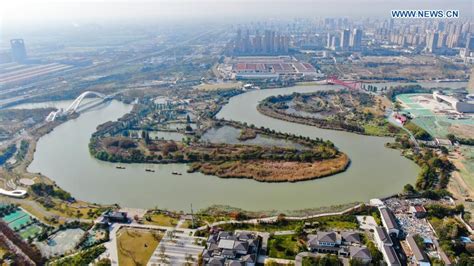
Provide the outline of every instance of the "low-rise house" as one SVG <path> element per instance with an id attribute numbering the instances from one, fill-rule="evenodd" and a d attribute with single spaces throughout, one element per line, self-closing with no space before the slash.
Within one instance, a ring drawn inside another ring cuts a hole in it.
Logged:
<path id="1" fill-rule="evenodd" d="M 349 248 L 350 258 L 352 260 L 356 260 L 362 262 L 363 264 L 367 264 L 371 262 L 372 260 L 372 258 L 370 252 L 367 248 L 363 247 L 358 247 L 352 246 Z"/>
<path id="2" fill-rule="evenodd" d="M 235 233 L 224 231 L 213 233 L 207 240 L 206 248 L 202 254 L 203 260 L 205 265 L 246 265 L 251 266 L 256 264 L 258 252 L 260 244 L 260 239 L 256 234 L 248 232 L 242 232 L 234 234 Z"/>
<path id="3" fill-rule="evenodd" d="M 361 240 L 360 235 L 358 232 L 350 231 L 345 231 L 341 233 L 341 235 L 342 243 L 346 245 L 359 245 L 361 244 Z"/>
<path id="4" fill-rule="evenodd" d="M 381 251 L 384 246 L 390 246 L 390 248 L 393 244 L 393 243 L 390 237 L 384 229 L 385 228 L 380 227 L 376 227 L 375 230 L 374 235 L 377 246 Z"/>
<path id="5" fill-rule="evenodd" d="M 379 209 L 381 216 L 381 220 L 383 225 L 386 229 L 389 234 L 398 237 L 400 232 L 400 229 L 396 219 L 391 210 L 384 206 L 379 208 Z"/>
<path id="6" fill-rule="evenodd" d="M 316 252 L 331 253 L 335 253 L 337 254 L 339 250 L 339 246 L 341 243 L 341 239 L 340 235 L 336 234 L 336 232 L 318 232 L 317 235 L 309 235 L 308 238 L 308 247 L 311 251 Z"/>
<path id="7" fill-rule="evenodd" d="M 417 218 L 422 218 L 426 217 L 427 213 L 426 209 L 421 205 L 417 205 L 413 206 L 410 206 L 410 207 L 409 211 Z"/>
<path id="8" fill-rule="evenodd" d="M 399 259 L 393 247 L 391 246 L 383 246 L 381 250 L 384 258 L 385 263 L 389 266 L 400 266 L 401 264 Z"/>
<path id="9" fill-rule="evenodd" d="M 427 256 L 423 250 L 419 247 L 415 240 L 413 236 L 409 235 L 406 239 L 409 248 L 411 252 L 411 254 L 407 254 L 411 258 L 411 262 L 417 265 L 427 266 L 431 265 L 429 260 Z"/>
<path id="10" fill-rule="evenodd" d="M 110 223 L 129 223 L 130 221 L 130 219 L 128 217 L 126 212 L 119 212 L 111 211 L 113 212 L 109 212 L 103 215 L 105 221 L 109 222 Z"/>

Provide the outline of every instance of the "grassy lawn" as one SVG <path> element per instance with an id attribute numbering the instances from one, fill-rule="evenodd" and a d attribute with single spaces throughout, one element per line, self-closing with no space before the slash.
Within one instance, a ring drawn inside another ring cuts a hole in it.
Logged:
<path id="1" fill-rule="evenodd" d="M 117 238 L 118 260 L 120 265 L 146 265 L 151 256 L 162 238 L 162 234 L 156 231 L 151 230 L 131 229 L 126 228 L 122 228 L 117 234 Z"/>
<path id="2" fill-rule="evenodd" d="M 148 214 L 144 217 L 149 217 L 149 219 L 145 218 L 144 220 L 144 224 L 148 224 L 164 226 L 176 226 L 178 222 L 178 219 L 164 214 L 159 213 L 154 213 L 152 214 Z"/>
<path id="3" fill-rule="evenodd" d="M 293 235 L 285 235 L 281 236 L 273 236 L 269 239 L 268 243 L 269 257 L 276 258 L 289 259 L 293 260 L 298 253 L 304 249 L 304 246 L 298 242 L 297 236 Z"/>
<path id="4" fill-rule="evenodd" d="M 95 216 L 100 215 L 101 210 L 97 208 L 92 208 L 85 204 L 81 202 L 71 203 L 73 204 L 59 203 L 55 202 L 54 208 L 45 208 L 39 203 L 35 202 L 30 198 L 17 202 L 21 207 L 41 221 L 46 224 L 51 224 L 48 220 L 52 215 L 56 215 L 61 217 L 72 218 L 93 219 L 88 214 L 89 212 L 94 213 Z M 47 212 L 44 212 L 32 205 L 38 205 L 36 206 L 43 209 Z M 64 220 L 59 219 L 59 224 L 64 223 Z"/>
<path id="5" fill-rule="evenodd" d="M 363 126 L 366 134 L 374 136 L 386 136 L 391 134 L 393 133 L 389 132 L 387 125 L 382 126 L 378 126 L 373 124 L 364 124 Z"/>
<path id="6" fill-rule="evenodd" d="M 309 222 L 314 224 L 313 229 L 323 230 L 342 229 L 357 229 L 358 225 L 357 221 L 354 215 L 341 215 L 337 216 L 333 216 L 321 217 L 307 220 L 304 222 Z M 241 230 L 250 230 L 267 232 L 284 231 L 289 230 L 293 230 L 304 223 L 300 221 L 289 221 L 285 220 L 277 223 L 259 224 L 254 225 L 252 224 L 228 224 L 220 225 L 219 227 L 226 231 Z"/>
<path id="7" fill-rule="evenodd" d="M 219 227 L 226 231 L 241 230 L 261 231 L 266 232 L 284 231 L 289 230 L 293 230 L 302 222 L 291 222 L 276 224 L 255 224 L 257 225 L 249 224 L 228 224 L 220 225 Z"/>
<path id="8" fill-rule="evenodd" d="M 205 222 L 199 219 L 195 219 L 194 224 L 194 228 L 201 227 L 201 226 L 205 226 L 206 224 Z M 188 220 L 185 221 L 185 222 L 181 224 L 180 228 L 193 228 L 192 224 L 193 225 L 192 221 Z"/>

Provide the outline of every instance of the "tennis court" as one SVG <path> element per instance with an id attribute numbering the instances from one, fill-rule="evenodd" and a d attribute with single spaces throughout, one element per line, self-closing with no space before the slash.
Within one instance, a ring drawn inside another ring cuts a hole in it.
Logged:
<path id="1" fill-rule="evenodd" d="M 10 223 L 18 219 L 27 215 L 26 213 L 20 210 L 15 211 L 7 215 L 2 218 L 6 223 Z"/>
<path id="2" fill-rule="evenodd" d="M 42 231 L 42 227 L 36 224 L 32 224 L 19 232 L 19 235 L 24 239 L 33 238 Z"/>
<path id="3" fill-rule="evenodd" d="M 9 227 L 15 230 L 17 230 L 21 228 L 22 226 L 26 225 L 31 222 L 31 217 L 28 215 L 27 215 L 20 218 L 19 218 L 12 222 L 8 224 Z"/>

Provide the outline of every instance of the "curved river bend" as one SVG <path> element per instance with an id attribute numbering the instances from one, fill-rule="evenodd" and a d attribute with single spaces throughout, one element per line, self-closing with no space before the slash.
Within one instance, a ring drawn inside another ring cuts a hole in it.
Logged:
<path id="1" fill-rule="evenodd" d="M 340 204 L 358 201 L 366 201 L 371 198 L 386 196 L 399 192 L 405 184 L 414 182 L 418 169 L 414 163 L 402 157 L 398 151 L 385 148 L 384 144 L 392 139 L 357 135 L 339 131 L 325 130 L 278 120 L 261 115 L 256 109 L 257 102 L 271 95 L 286 94 L 294 92 L 307 92 L 335 87 L 319 86 L 305 86 L 299 87 L 253 91 L 231 98 L 229 103 L 218 113 L 217 117 L 229 119 L 267 127 L 280 131 L 312 137 L 319 137 L 333 141 L 338 148 L 350 156 L 352 163 L 346 172 L 317 180 L 294 183 L 262 183 L 251 180 L 235 179 L 223 179 L 198 173 L 186 174 L 187 166 L 183 164 L 155 165 L 130 164 L 123 170 L 116 169 L 115 164 L 99 161 L 91 157 L 88 151 L 89 138 L 98 124 L 111 120 L 115 120 L 131 110 L 131 106 L 115 101 L 81 114 L 79 118 L 67 122 L 59 126 L 39 140 L 33 162 L 27 169 L 31 172 L 40 172 L 54 180 L 57 184 L 77 198 L 91 202 L 104 203 L 118 203 L 123 206 L 143 208 L 157 207 L 178 210 L 189 210 L 191 202 L 195 208 L 203 208 L 215 204 L 223 204 L 250 210 L 295 210 Z M 171 175 L 173 171 L 183 172 L 181 176 Z M 145 168 L 154 168 L 156 172 L 145 172 Z"/>

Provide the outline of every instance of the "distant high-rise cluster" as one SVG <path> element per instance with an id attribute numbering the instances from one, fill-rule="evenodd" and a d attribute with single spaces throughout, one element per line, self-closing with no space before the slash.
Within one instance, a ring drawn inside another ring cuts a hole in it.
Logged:
<path id="1" fill-rule="evenodd" d="M 427 52 L 442 52 L 443 50 L 463 47 L 470 32 L 473 32 L 474 28 L 473 24 L 469 22 L 464 22 L 452 21 L 448 22 L 442 21 L 438 21 L 437 23 L 425 24 L 421 23 L 413 24 L 406 23 L 404 24 L 400 24 L 396 27 L 391 23 L 385 23 L 377 29 L 374 36 L 376 40 L 383 41 L 387 41 L 392 44 L 395 44 L 406 47 L 411 46 L 415 47 L 417 46 L 424 47 Z"/>
<path id="2" fill-rule="evenodd" d="M 264 55 L 287 54 L 289 49 L 290 38 L 288 36 L 280 34 L 270 30 L 266 30 L 263 35 L 257 29 L 254 35 L 250 35 L 250 31 L 248 29 L 244 35 L 240 29 L 237 32 L 237 36 L 235 40 L 234 49 L 234 53 L 243 55 L 248 54 Z"/>
<path id="3" fill-rule="evenodd" d="M 11 41 L 10 39 L 11 49 L 12 59 L 16 62 L 22 63 L 23 62 L 27 59 L 26 49 L 25 47 L 24 40 L 22 39 L 12 39 Z"/>
<path id="4" fill-rule="evenodd" d="M 341 30 L 340 33 L 327 33 L 327 38 L 326 47 L 333 50 L 341 50 L 345 51 L 350 50 L 359 51 L 362 47 L 362 39 L 363 31 L 357 28 L 352 30 L 352 32 L 348 29 Z"/>

